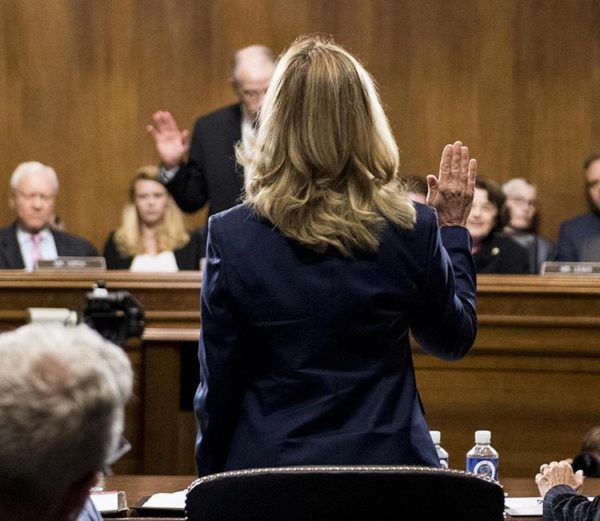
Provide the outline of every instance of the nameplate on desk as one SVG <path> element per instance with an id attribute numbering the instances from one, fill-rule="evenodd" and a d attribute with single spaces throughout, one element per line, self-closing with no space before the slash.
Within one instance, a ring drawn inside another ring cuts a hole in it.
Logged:
<path id="1" fill-rule="evenodd" d="M 542 275 L 551 274 L 584 275 L 600 275 L 600 262 L 543 262 L 541 273 Z"/>
<path id="2" fill-rule="evenodd" d="M 41 270 L 61 271 L 78 270 L 106 270 L 106 262 L 104 257 L 89 257 L 63 256 L 52 260 L 38 260 L 35 267 L 36 271 Z"/>

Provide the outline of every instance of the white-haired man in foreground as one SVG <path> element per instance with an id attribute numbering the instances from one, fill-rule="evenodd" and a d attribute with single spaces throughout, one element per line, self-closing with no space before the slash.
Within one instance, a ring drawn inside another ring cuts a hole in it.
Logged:
<path id="1" fill-rule="evenodd" d="M 132 371 L 130 362 L 124 352 L 84 325 L 71 328 L 59 326 L 43 326 L 32 324 L 0 335 L 0 518 L 15 521 L 56 521 L 102 519 L 89 500 L 89 490 L 95 484 L 97 476 L 120 444 L 123 429 L 125 405 L 132 391 Z"/>

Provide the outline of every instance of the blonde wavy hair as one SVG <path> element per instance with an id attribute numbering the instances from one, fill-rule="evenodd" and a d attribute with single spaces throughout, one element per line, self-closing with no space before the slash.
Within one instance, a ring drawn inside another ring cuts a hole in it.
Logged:
<path id="1" fill-rule="evenodd" d="M 129 203 L 123 208 L 121 225 L 115 232 L 115 243 L 120 254 L 127 257 L 145 253 L 141 231 L 142 224 L 135 203 L 135 191 L 136 183 L 141 180 L 150 180 L 159 183 L 159 169 L 155 166 L 144 166 L 138 170 L 130 185 L 129 194 Z M 180 248 L 189 242 L 190 237 L 186 229 L 182 213 L 169 193 L 163 221 L 156 226 L 156 236 L 158 251 L 170 251 Z"/>
<path id="2" fill-rule="evenodd" d="M 355 250 L 378 250 L 380 233 L 388 220 L 406 229 L 413 229 L 416 217 L 415 211 L 398 176 L 399 153 L 373 80 L 361 64 L 347 51 L 332 41 L 321 37 L 310 36 L 298 39 L 280 58 L 260 113 L 260 126 L 253 150 L 246 152 L 240 145 L 237 159 L 250 171 L 250 180 L 246 187 L 245 202 L 276 226 L 282 234 L 320 252 L 332 246 L 348 257 Z"/>

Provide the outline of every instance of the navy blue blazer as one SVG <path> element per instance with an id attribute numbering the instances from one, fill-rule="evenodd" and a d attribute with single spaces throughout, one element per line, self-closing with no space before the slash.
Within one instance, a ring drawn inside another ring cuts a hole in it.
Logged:
<path id="1" fill-rule="evenodd" d="M 24 269 L 25 265 L 23 259 L 17 238 L 17 225 L 16 222 L 11 225 L 0 229 L 0 269 Z M 87 240 L 72 234 L 56 230 L 51 230 L 59 256 L 97 256 L 98 253 L 94 246 Z"/>
<path id="2" fill-rule="evenodd" d="M 241 104 L 237 103 L 218 110 L 196 120 L 191 140 L 188 161 L 181 166 L 174 177 L 166 186 L 178 205 L 183 211 L 192 212 L 199 210 L 208 202 L 210 203 L 209 213 L 213 214 L 230 208 L 239 203 L 244 183 L 243 169 L 236 163 L 235 146 L 241 139 L 241 127 L 242 117 Z"/>
<path id="3" fill-rule="evenodd" d="M 577 262 L 590 261 L 600 261 L 600 214 L 593 211 L 566 221 L 561 224 L 557 249 L 557 261 Z"/>
<path id="4" fill-rule="evenodd" d="M 429 353 L 446 360 L 461 359 L 469 350 L 476 335 L 476 278 L 469 233 L 464 227 L 438 227 L 434 210 L 417 204 L 417 223 L 411 232 L 389 223 L 382 233 L 380 250 L 347 258 L 332 250 L 319 254 L 280 234 L 278 230 L 243 204 L 210 218 L 207 257 L 202 289 L 202 327 L 200 347 L 201 382 L 193 402 L 199 426 L 196 457 L 200 476 L 230 469 L 303 464 L 419 464 L 439 466 L 417 390 L 409 341 L 409 327 L 420 345 Z"/>

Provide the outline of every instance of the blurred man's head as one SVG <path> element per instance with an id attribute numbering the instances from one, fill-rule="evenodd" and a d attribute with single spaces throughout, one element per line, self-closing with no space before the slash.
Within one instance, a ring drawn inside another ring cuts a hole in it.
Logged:
<path id="1" fill-rule="evenodd" d="M 255 120 L 261 105 L 264 96 L 271 80 L 275 66 L 275 55 L 273 51 L 266 46 L 258 45 L 254 45 L 238 50 L 235 54 L 233 60 L 232 84 L 250 119 Z"/>
<path id="2" fill-rule="evenodd" d="M 84 325 L 74 327 L 27 325 L 13 332 L 0 334 L 0 519 L 48 521 L 60 521 L 76 518 L 97 476 L 117 448 L 123 429 L 125 404 L 132 391 L 132 372 L 130 363 L 123 351 Z"/>
<path id="3" fill-rule="evenodd" d="M 20 164 L 12 174 L 10 182 L 10 193 L 9 206 L 15 210 L 18 223 L 23 229 L 31 233 L 36 233 L 50 225 L 54 217 L 56 196 L 58 192 L 58 181 L 55 170 L 41 163 L 32 161 Z"/>
<path id="4" fill-rule="evenodd" d="M 501 187 L 506 197 L 506 206 L 508 210 L 508 226 L 514 230 L 521 231 L 531 231 L 534 227 L 537 208 L 537 191 L 536 187 L 524 179 L 520 178 L 512 178 Z"/>
<path id="5" fill-rule="evenodd" d="M 591 155 L 585 160 L 584 165 L 586 180 L 587 193 L 589 202 L 593 209 L 597 211 L 600 210 L 600 151 Z"/>

